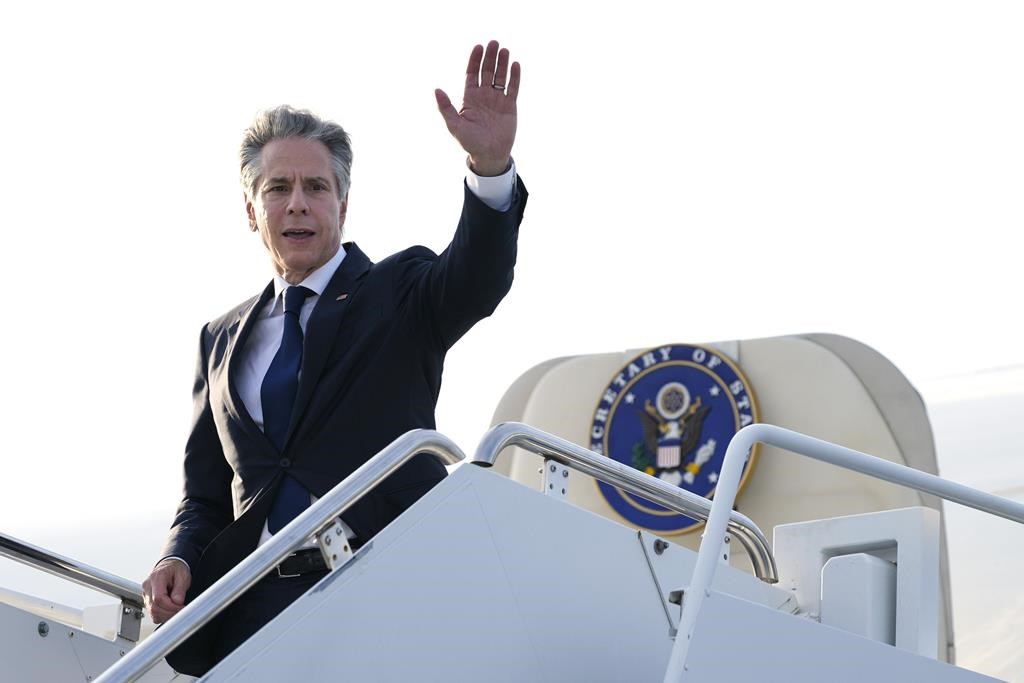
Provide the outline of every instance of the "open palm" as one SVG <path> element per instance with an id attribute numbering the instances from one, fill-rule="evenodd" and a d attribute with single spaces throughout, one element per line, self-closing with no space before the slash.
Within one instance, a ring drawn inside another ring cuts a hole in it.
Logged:
<path id="1" fill-rule="evenodd" d="M 516 132 L 517 122 L 516 100 L 520 81 L 520 65 L 515 61 L 510 66 L 508 49 L 500 48 L 497 41 L 491 41 L 486 48 L 477 44 L 472 51 L 468 62 L 462 108 L 456 111 L 448 95 L 439 89 L 435 91 L 438 107 L 450 132 L 469 155 L 471 167 L 480 175 L 499 175 L 507 169 Z"/>

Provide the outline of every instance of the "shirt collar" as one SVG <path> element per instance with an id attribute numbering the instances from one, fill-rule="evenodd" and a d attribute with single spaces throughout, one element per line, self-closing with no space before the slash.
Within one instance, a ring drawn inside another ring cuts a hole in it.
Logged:
<path id="1" fill-rule="evenodd" d="M 321 296 L 347 254 L 344 247 L 340 243 L 337 252 L 331 259 L 308 275 L 299 285 L 307 288 L 313 291 L 315 296 Z M 275 299 L 274 308 L 278 308 L 278 304 L 282 299 L 282 294 L 291 285 L 279 275 L 275 274 L 274 279 Z"/>

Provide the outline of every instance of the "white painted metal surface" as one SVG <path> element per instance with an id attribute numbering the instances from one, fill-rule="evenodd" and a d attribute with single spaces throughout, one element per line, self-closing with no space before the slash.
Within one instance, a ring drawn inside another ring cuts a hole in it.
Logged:
<path id="1" fill-rule="evenodd" d="M 95 679 L 132 647 L 133 643 L 121 639 L 107 640 L 56 620 L 44 618 L 13 606 L 0 603 L 0 681 L 15 683 L 62 683 L 85 682 Z M 144 683 L 160 683 L 170 681 L 189 681 L 190 677 L 180 677 L 162 662 L 138 680 Z"/>
<path id="2" fill-rule="evenodd" d="M 332 569 L 336 569 L 351 560 L 354 554 L 339 516 L 330 527 L 317 534 L 317 541 L 328 567 Z"/>
<path id="3" fill-rule="evenodd" d="M 896 629 L 896 567 L 894 563 L 866 553 L 835 556 L 826 561 L 821 573 L 821 623 L 841 629 L 883 643 L 894 645 Z"/>
<path id="4" fill-rule="evenodd" d="M 8 605 L 33 614 L 47 620 L 53 620 L 82 629 L 85 617 L 83 610 L 0 587 L 0 603 Z"/>
<path id="5" fill-rule="evenodd" d="M 780 526 L 775 528 L 774 545 L 783 585 L 793 590 L 802 609 L 814 616 L 822 615 L 822 570 L 828 560 L 853 553 L 868 553 L 877 558 L 896 564 L 895 646 L 931 658 L 937 658 L 939 643 L 939 514 L 930 508 L 907 508 L 903 509 Z"/>
<path id="6" fill-rule="evenodd" d="M 689 600 L 687 581 L 697 564 L 694 553 L 523 487 L 486 469 L 460 468 L 357 553 L 353 561 L 321 582 L 205 677 L 206 683 L 295 680 L 418 681 L 558 682 L 573 681 L 629 683 L 662 680 L 670 654 L 672 626 L 679 607 L 668 603 L 668 594 L 681 587 Z M 705 681 L 933 681 L 937 683 L 970 683 L 994 680 L 797 616 L 792 592 L 767 584 L 733 568 L 719 564 L 713 589 L 708 591 L 684 680 L 690 683 Z"/>
<path id="7" fill-rule="evenodd" d="M 552 459 L 545 459 L 543 465 L 543 492 L 547 495 L 568 500 L 570 469 L 569 467 Z"/>
<path id="8" fill-rule="evenodd" d="M 834 628 L 824 626 L 812 620 L 768 609 L 717 591 L 711 591 L 704 601 L 699 627 L 694 635 L 682 679 L 687 683 L 754 683 L 784 681 L 788 683 L 878 683 L 969 683 L 992 682 L 998 680 L 935 660 L 923 657 Z"/>
<path id="9" fill-rule="evenodd" d="M 361 549 L 352 561 L 300 599 L 209 674 L 207 682 L 305 680 L 402 681 L 595 681 L 653 681 L 661 679 L 671 649 L 670 618 L 678 618 L 678 606 L 668 604 L 668 592 L 684 587 L 695 560 L 694 552 L 666 544 L 660 555 L 653 550 L 655 539 L 476 467 L 462 467 Z M 792 595 L 733 568 L 723 567 L 715 585 L 769 610 L 793 610 Z M 345 670 L 333 670 L 328 651 L 345 653 Z M 652 545 L 647 554 L 640 543 Z"/>
<path id="10" fill-rule="evenodd" d="M 700 619 L 703 600 L 709 596 L 728 519 L 731 513 L 745 460 L 754 443 L 767 443 L 851 470 L 928 493 L 1024 524 L 1024 505 L 862 453 L 772 425 L 756 424 L 741 429 L 729 444 L 711 513 L 707 523 L 692 581 L 693 588 L 684 604 L 679 624 L 679 632 L 664 679 L 664 683 L 679 683 L 684 680 L 688 657 L 693 647 L 693 635 Z"/>

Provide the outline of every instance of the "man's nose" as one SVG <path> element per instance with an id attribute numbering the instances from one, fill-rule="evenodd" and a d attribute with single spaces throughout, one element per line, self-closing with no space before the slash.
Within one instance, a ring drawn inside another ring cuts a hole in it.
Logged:
<path id="1" fill-rule="evenodd" d="M 290 193 L 287 209 L 289 213 L 308 213 L 309 205 L 304 190 L 301 186 L 295 186 Z"/>

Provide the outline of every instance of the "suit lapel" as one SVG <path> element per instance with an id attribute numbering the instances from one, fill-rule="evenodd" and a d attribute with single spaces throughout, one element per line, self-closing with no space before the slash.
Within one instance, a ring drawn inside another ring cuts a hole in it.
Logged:
<path id="1" fill-rule="evenodd" d="M 240 397 L 237 390 L 238 363 L 243 355 L 246 343 L 260 312 L 274 295 L 274 285 L 272 280 L 265 288 L 254 304 L 240 314 L 240 318 L 227 351 L 228 363 L 228 396 L 229 408 L 252 438 L 262 439 L 273 448 L 270 442 L 252 418 Z"/>
<path id="2" fill-rule="evenodd" d="M 290 440 L 298 423 L 305 414 L 315 388 L 320 378 L 342 320 L 363 277 L 369 269 L 371 263 L 366 255 L 353 243 L 347 243 L 345 258 L 318 301 L 306 326 L 300 379 L 295 403 L 293 407 L 286 443 Z"/>

